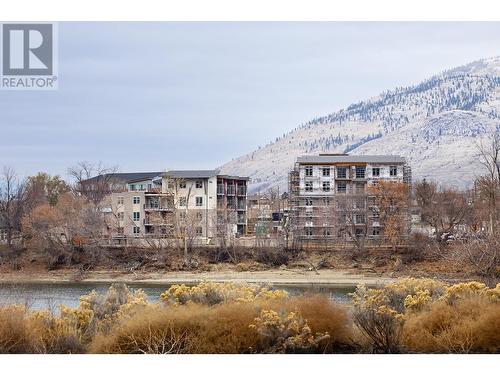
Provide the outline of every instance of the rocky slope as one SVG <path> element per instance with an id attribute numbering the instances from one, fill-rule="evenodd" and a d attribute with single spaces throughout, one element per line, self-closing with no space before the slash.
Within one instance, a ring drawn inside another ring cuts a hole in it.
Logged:
<path id="1" fill-rule="evenodd" d="M 446 71 L 414 86 L 398 88 L 383 93 L 376 97 L 357 103 L 337 112 L 313 119 L 297 127 L 282 137 L 255 151 L 237 158 L 221 167 L 223 172 L 251 176 L 251 189 L 263 191 L 272 186 L 278 186 L 285 191 L 287 186 L 287 173 L 292 168 L 296 157 L 305 154 L 331 153 L 372 154 L 398 154 L 406 157 L 412 166 L 414 180 L 425 178 L 432 179 L 444 184 L 466 188 L 481 171 L 478 161 L 476 144 L 487 141 L 496 132 L 500 131 L 500 57 L 479 61 Z"/>

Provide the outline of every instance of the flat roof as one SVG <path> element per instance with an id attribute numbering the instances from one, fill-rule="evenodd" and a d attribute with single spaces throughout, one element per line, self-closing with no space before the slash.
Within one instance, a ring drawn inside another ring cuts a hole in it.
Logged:
<path id="1" fill-rule="evenodd" d="M 213 177 L 217 176 L 222 178 L 233 179 L 248 180 L 248 177 L 234 176 L 220 174 L 220 169 L 215 169 L 213 170 L 172 170 L 162 173 L 162 177 L 179 178 L 183 178 L 187 179 L 200 178 L 204 179 Z"/>
<path id="2" fill-rule="evenodd" d="M 364 163 L 362 162 L 371 163 L 405 163 L 406 159 L 398 155 L 304 155 L 297 158 L 297 163 L 350 163 L 348 162 L 357 163 Z"/>

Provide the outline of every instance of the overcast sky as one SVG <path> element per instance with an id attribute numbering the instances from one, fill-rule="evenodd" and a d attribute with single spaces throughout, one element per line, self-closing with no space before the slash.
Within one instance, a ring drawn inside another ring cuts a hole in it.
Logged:
<path id="1" fill-rule="evenodd" d="M 482 58 L 500 55 L 500 23 L 66 23 L 59 23 L 59 91 L 0 91 L 0 164 L 14 167 L 22 177 L 42 170 L 66 177 L 67 167 L 84 160 L 119 166 L 120 171 L 142 171 L 187 168 L 214 168 L 273 139 L 301 123 L 398 86 L 414 84 L 441 71 Z"/>

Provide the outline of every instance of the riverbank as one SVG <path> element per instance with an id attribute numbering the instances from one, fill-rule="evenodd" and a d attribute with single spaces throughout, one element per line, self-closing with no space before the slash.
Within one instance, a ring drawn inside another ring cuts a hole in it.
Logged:
<path id="1" fill-rule="evenodd" d="M 194 284 L 204 280 L 218 282 L 237 282 L 260 283 L 287 286 L 325 285 L 344 287 L 357 285 L 363 283 L 369 286 L 385 285 L 396 280 L 395 278 L 369 274 L 355 273 L 349 270 L 329 270 L 310 271 L 283 269 L 260 271 L 231 271 L 189 272 L 185 271 L 173 272 L 125 272 L 104 270 L 88 271 L 83 274 L 68 270 L 31 272 L 13 271 L 0 273 L 0 283 L 44 283 L 88 283 L 92 284 L 101 283 L 107 284 L 116 282 L 120 282 L 139 285 L 144 284 L 150 285 L 187 284 Z"/>

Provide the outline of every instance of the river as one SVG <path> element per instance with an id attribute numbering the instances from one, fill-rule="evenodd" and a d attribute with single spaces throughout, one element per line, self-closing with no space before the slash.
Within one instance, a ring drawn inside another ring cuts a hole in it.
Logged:
<path id="1" fill-rule="evenodd" d="M 87 294 L 94 290 L 99 293 L 103 293 L 108 289 L 111 284 L 107 283 L 76 283 L 32 283 L 10 284 L 0 284 L 0 305 L 20 304 L 36 310 L 48 309 L 57 312 L 60 305 L 65 305 L 70 307 L 74 307 L 78 306 L 80 296 Z M 271 288 L 287 290 L 292 295 L 297 295 L 311 293 L 317 293 L 326 295 L 333 300 L 339 302 L 349 302 L 348 294 L 354 291 L 356 287 L 343 287 L 328 285 L 286 286 L 275 285 Z M 170 287 L 170 284 L 161 285 L 157 284 L 142 284 L 126 283 L 132 289 L 141 289 L 148 295 L 150 302 L 157 302 L 160 298 L 161 294 Z"/>

